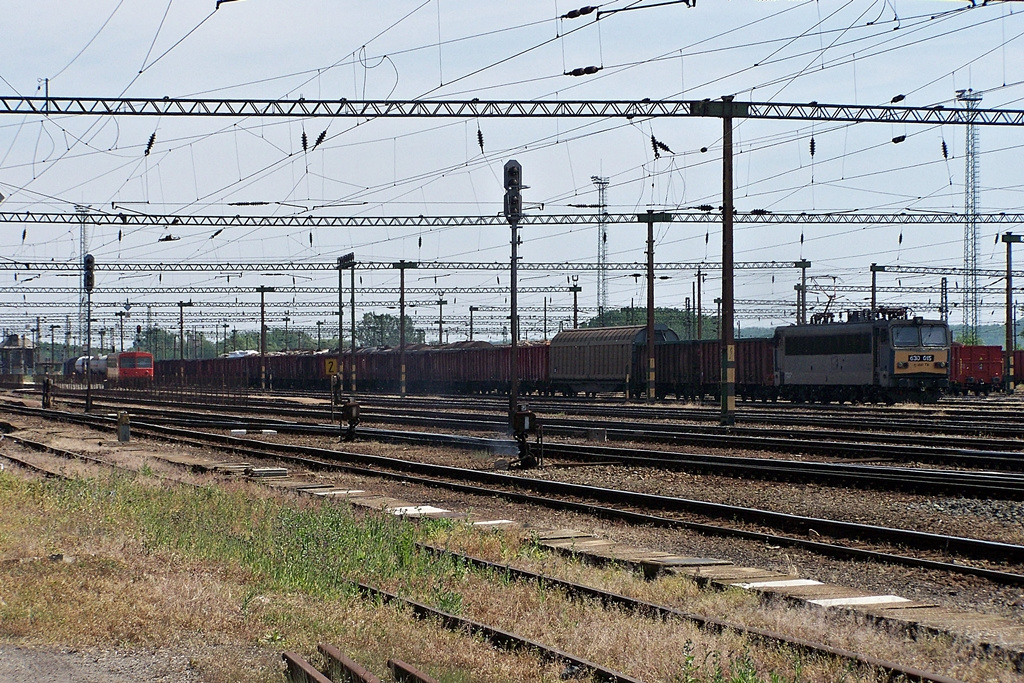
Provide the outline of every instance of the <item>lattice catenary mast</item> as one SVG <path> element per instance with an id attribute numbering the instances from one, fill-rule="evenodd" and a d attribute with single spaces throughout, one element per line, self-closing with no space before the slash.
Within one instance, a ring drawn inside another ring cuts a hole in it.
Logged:
<path id="1" fill-rule="evenodd" d="M 964 320 L 963 338 L 966 343 L 977 343 L 979 319 L 979 299 L 977 246 L 978 236 L 977 216 L 978 196 L 977 131 L 973 116 L 969 113 L 966 128 L 965 161 L 965 211 L 964 244 L 964 299 L 963 310 Z M 957 91 L 957 100 L 964 102 L 968 112 L 974 112 L 982 98 L 982 93 L 967 89 Z"/>
<path id="2" fill-rule="evenodd" d="M 597 302 L 598 316 L 602 326 L 604 325 L 604 316 L 608 301 L 607 266 L 608 259 L 607 244 L 607 188 L 611 179 L 605 177 L 591 176 L 591 180 L 598 187 L 598 215 L 597 219 L 598 233 L 597 268 Z"/>

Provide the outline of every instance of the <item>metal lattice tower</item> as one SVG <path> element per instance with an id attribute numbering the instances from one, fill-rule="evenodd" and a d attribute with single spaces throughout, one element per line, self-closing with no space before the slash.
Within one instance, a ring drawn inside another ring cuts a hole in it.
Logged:
<path id="1" fill-rule="evenodd" d="M 964 244 L 964 298 L 963 307 L 964 323 L 963 336 L 966 343 L 977 343 L 977 337 L 979 321 L 978 268 L 977 248 L 978 236 L 977 210 L 979 192 L 977 154 L 978 138 L 973 116 L 969 115 L 966 130 L 965 157 L 965 211 Z M 983 95 L 970 89 L 957 91 L 957 100 L 965 103 L 966 109 L 970 112 L 976 111 Z"/>
<path id="2" fill-rule="evenodd" d="M 598 221 L 597 278 L 597 303 L 598 315 L 602 325 L 604 324 L 604 315 L 608 301 L 608 272 L 607 265 L 608 261 L 607 242 L 607 188 L 611 179 L 605 177 L 591 176 L 591 180 L 598 187 Z"/>

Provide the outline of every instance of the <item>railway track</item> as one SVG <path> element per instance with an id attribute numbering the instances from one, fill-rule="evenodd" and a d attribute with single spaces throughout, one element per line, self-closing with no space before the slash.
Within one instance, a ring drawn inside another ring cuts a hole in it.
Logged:
<path id="1" fill-rule="evenodd" d="M 986 405 L 967 411 L 935 406 L 925 409 L 876 408 L 865 406 L 808 406 L 804 404 L 764 404 L 748 403 L 742 405 L 737 417 L 740 426 L 731 428 L 732 433 L 754 425 L 767 425 L 777 428 L 813 428 L 846 431 L 855 423 L 858 433 L 880 432 L 885 434 L 906 433 L 986 439 L 998 450 L 1000 443 L 1016 443 L 1023 447 L 1024 421 L 1021 403 L 1004 411 L 995 410 Z M 643 420 L 706 422 L 717 426 L 721 411 L 716 407 L 698 407 L 660 403 L 653 406 L 548 397 L 523 396 L 521 402 L 540 414 Z M 486 396 L 398 397 L 393 395 L 359 394 L 353 397 L 365 406 L 400 411 L 417 410 L 506 413 L 509 406 L 505 397 Z M 225 397 L 223 401 L 246 405 L 291 404 L 285 397 L 329 399 L 327 392 L 309 392 L 227 393 L 158 389 L 154 391 L 116 390 L 93 393 L 109 395 L 122 394 L 126 399 L 157 395 L 202 397 L 211 401 L 218 395 Z M 83 395 L 84 390 L 62 389 L 64 396 Z"/>
<path id="2" fill-rule="evenodd" d="M 831 458 L 938 464 L 942 466 L 1013 471 L 1024 471 L 1024 443 L 989 439 L 958 438 L 955 445 L 950 445 L 949 438 L 908 435 L 887 436 L 856 431 L 823 430 L 802 432 L 790 429 L 705 427 L 664 423 L 617 422 L 609 420 L 583 420 L 541 416 L 545 435 L 585 438 L 591 429 L 602 429 L 609 440 L 721 449 L 726 448 L 821 456 Z M 501 433 L 506 429 L 507 421 L 504 415 L 475 414 L 455 417 L 426 410 L 378 408 L 371 405 L 361 409 L 362 422 L 421 427 L 439 430 L 491 431 Z M 266 425 L 280 417 L 290 417 L 321 424 L 332 419 L 331 411 L 324 408 L 296 406 L 287 402 L 270 405 L 249 406 L 234 412 L 244 412 L 244 419 L 262 419 Z M 144 403 L 158 407 L 145 414 L 170 414 L 179 404 L 172 401 L 149 400 Z M 188 411 L 194 418 L 196 410 L 220 411 L 231 407 L 218 403 L 203 404 L 192 402 Z M 104 397 L 112 406 L 130 402 L 136 412 L 142 412 L 140 399 Z"/>
<path id="3" fill-rule="evenodd" d="M 371 477 L 381 477 L 491 498 L 502 498 L 511 501 L 666 528 L 692 529 L 705 534 L 738 538 L 779 546 L 796 547 L 830 557 L 865 560 L 981 577 L 998 584 L 1024 585 L 1024 546 L 984 540 L 780 513 L 752 508 L 548 480 L 306 446 L 270 443 L 199 431 L 193 425 L 185 428 L 135 422 L 132 429 L 173 441 L 242 452 L 251 457 L 274 459 L 311 470 L 338 470 Z M 113 418 L 11 407 L 16 412 L 112 429 Z M 833 538 L 833 543 L 807 537 Z M 905 555 L 906 551 L 917 551 L 920 555 Z"/>
<path id="4" fill-rule="evenodd" d="M 685 621 L 713 633 L 733 632 L 765 645 L 784 645 L 808 655 L 838 658 L 879 672 L 888 678 L 927 683 L 957 683 L 956 679 L 886 660 L 780 633 L 681 610 L 542 574 L 495 563 L 434 546 L 420 546 L 425 552 L 457 561 L 463 565 L 517 582 L 528 582 L 559 591 L 569 598 L 593 600 L 606 609 L 615 608 L 631 612 L 648 619 Z M 636 679 L 564 651 L 492 626 L 454 615 L 422 603 L 362 583 L 353 583 L 354 589 L 368 600 L 406 607 L 419 619 L 430 619 L 453 631 L 480 637 L 503 649 L 533 651 L 542 658 L 561 662 L 576 675 L 588 675 L 597 680 L 613 683 L 636 683 Z M 375 683 L 378 679 L 332 646 L 322 644 L 317 648 L 326 660 L 323 674 L 302 657 L 292 652 L 283 655 L 290 680 L 307 682 L 353 680 Z M 82 460 L 117 468 L 102 460 L 28 440 L 7 436 L 29 449 L 44 450 L 62 458 Z M 386 665 L 393 675 L 401 675 L 403 680 L 430 682 L 432 678 L 403 662 L 392 659 Z M 30 468 L 56 476 L 63 476 L 29 464 Z M 25 462 L 6 452 L 2 457 L 20 462 Z"/>
<path id="5" fill-rule="evenodd" d="M 555 443 L 548 442 L 544 449 L 545 459 L 579 463 L 682 470 L 730 477 L 800 482 L 871 489 L 899 490 L 983 498 L 1024 500 L 1024 475 L 1004 472 L 972 472 L 890 467 L 857 464 L 813 462 L 663 451 L 644 451 L 638 449 Z M 150 423 L 208 429 L 261 431 L 267 430 L 281 433 L 337 437 L 339 428 L 330 424 L 314 424 L 213 414 L 195 418 L 194 412 L 135 409 L 134 413 Z M 363 428 L 359 433 L 365 438 L 386 441 L 416 442 L 429 445 L 439 444 L 478 448 L 486 445 L 483 440 L 438 434 Z"/>

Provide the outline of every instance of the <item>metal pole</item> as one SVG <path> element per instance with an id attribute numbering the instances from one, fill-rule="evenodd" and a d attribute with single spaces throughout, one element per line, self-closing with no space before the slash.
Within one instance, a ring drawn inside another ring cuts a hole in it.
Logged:
<path id="1" fill-rule="evenodd" d="M 350 319 L 351 332 L 350 336 L 351 354 L 351 384 L 350 388 L 353 395 L 356 391 L 356 329 L 355 306 L 355 267 L 353 266 L 350 275 Z M 339 340 L 341 336 L 341 332 L 339 329 Z"/>
<path id="2" fill-rule="evenodd" d="M 734 293 L 733 234 L 733 141 L 732 96 L 723 96 L 723 217 L 722 260 L 722 336 L 721 377 L 721 426 L 731 426 L 735 424 L 736 403 L 735 398 Z"/>
<path id="3" fill-rule="evenodd" d="M 399 320 L 400 334 L 400 394 L 403 399 L 406 395 L 406 369 L 405 346 L 406 342 L 405 335 L 405 269 L 403 261 L 400 267 L 400 316 Z"/>
<path id="4" fill-rule="evenodd" d="M 519 334 L 518 325 L 517 290 L 518 242 L 518 216 L 514 216 L 510 219 L 511 234 L 510 289 L 510 324 L 511 338 L 510 357 L 509 424 L 514 430 L 518 399 L 518 338 Z"/>
<path id="5" fill-rule="evenodd" d="M 438 301 L 439 309 L 439 317 L 438 321 L 439 335 L 438 346 L 443 345 L 444 341 L 443 330 L 443 307 L 446 302 L 444 299 L 439 297 Z"/>
<path id="6" fill-rule="evenodd" d="M 1004 385 L 1007 391 L 1011 393 L 1014 389 L 1013 374 L 1013 313 L 1012 280 L 1012 251 L 1010 238 L 1014 236 L 1008 232 L 1004 237 L 1006 241 L 1006 333 L 1004 379 Z"/>
<path id="7" fill-rule="evenodd" d="M 1013 364 L 1013 354 L 1015 338 L 1013 332 L 1013 307 L 1012 284 L 1012 244 L 1024 241 L 1024 236 L 1015 235 L 1011 232 L 1006 232 L 1001 239 L 1006 245 L 1006 312 L 1005 335 L 1004 366 L 1004 386 L 1008 392 L 1014 391 L 1015 386 L 1013 378 L 1014 369 Z"/>
<path id="8" fill-rule="evenodd" d="M 547 306 L 548 298 L 547 296 L 544 297 L 543 312 L 543 339 L 546 341 L 548 338 L 548 329 Z"/>
<path id="9" fill-rule="evenodd" d="M 256 289 L 260 294 L 260 375 L 261 389 L 267 389 L 267 378 L 266 357 L 267 351 L 265 315 L 265 294 L 268 292 L 273 292 L 274 288 L 261 285 Z"/>
<path id="10" fill-rule="evenodd" d="M 178 301 L 179 311 L 179 360 L 184 360 L 184 333 L 183 314 L 184 302 Z"/>
<path id="11" fill-rule="evenodd" d="M 573 278 L 573 285 L 570 289 L 573 294 L 573 328 L 578 330 L 578 295 L 582 288 L 577 284 L 578 280 L 578 276 L 574 275 Z"/>
<path id="12" fill-rule="evenodd" d="M 697 337 L 698 341 L 702 339 L 702 310 L 701 295 L 703 274 L 698 266 L 697 277 L 697 285 L 696 289 L 697 295 L 696 302 L 697 300 Z"/>
<path id="13" fill-rule="evenodd" d="M 870 267 L 871 275 L 871 307 L 872 319 L 874 319 L 877 311 L 876 288 L 876 274 L 879 272 L 885 272 L 887 267 L 872 263 Z"/>
<path id="14" fill-rule="evenodd" d="M 345 298 L 344 279 L 345 269 L 341 267 L 341 259 L 339 256 L 338 261 L 338 383 L 343 392 L 345 389 L 345 357 L 343 340 L 345 336 L 344 317 L 343 310 L 345 306 Z M 316 329 L 316 339 L 319 340 L 319 326 Z M 317 341 L 315 346 L 319 346 L 319 341 Z"/>
<path id="15" fill-rule="evenodd" d="M 474 313 L 480 309 L 475 306 L 469 306 L 469 340 L 473 342 L 474 336 Z"/>
<path id="16" fill-rule="evenodd" d="M 647 402 L 655 401 L 655 358 L 654 347 L 655 343 L 654 332 L 654 225 L 655 217 L 652 210 L 648 210 L 647 227 L 647 300 L 646 340 L 647 354 Z"/>
<path id="17" fill-rule="evenodd" d="M 55 369 L 55 352 L 54 329 L 61 326 L 55 325 L 50 325 L 51 338 L 50 355 L 50 363 L 51 373 L 53 373 Z"/>
<path id="18" fill-rule="evenodd" d="M 85 411 L 88 412 L 92 410 L 91 371 L 91 289 L 87 287 L 86 300 L 86 359 L 85 364 L 86 394 Z"/>
<path id="19" fill-rule="evenodd" d="M 877 308 L 876 299 L 876 264 L 872 262 L 871 267 L 871 306 L 870 304 L 872 319 L 874 319 Z"/>

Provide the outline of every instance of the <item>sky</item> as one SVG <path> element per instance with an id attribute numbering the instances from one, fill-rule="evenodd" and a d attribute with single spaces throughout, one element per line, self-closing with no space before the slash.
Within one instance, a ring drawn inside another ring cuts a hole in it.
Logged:
<path id="1" fill-rule="evenodd" d="M 359 1 L 281 0 L 96 0 L 86 3 L 42 0 L 5 6 L 0 51 L 0 94 L 105 97 L 505 100 L 716 99 L 728 94 L 747 101 L 889 104 L 956 107 L 961 88 L 983 93 L 983 108 L 1024 109 L 1024 9 L 1012 1 L 978 6 L 959 0 L 703 0 L 695 4 L 613 0 L 575 18 L 564 16 L 584 6 L 575 2 L 483 3 L 466 0 Z M 92 211 L 187 215 L 492 216 L 502 212 L 502 165 L 512 157 L 522 163 L 529 214 L 597 213 L 595 176 L 608 178 L 607 211 L 625 213 L 721 205 L 722 127 L 719 119 L 303 119 L 40 116 L 8 114 L 0 117 L 0 212 L 73 212 L 78 204 Z M 965 129 L 954 126 L 744 120 L 734 126 L 736 209 L 781 212 L 963 212 L 965 203 Z M 508 227 L 367 229 L 203 228 L 155 226 L 90 228 L 86 246 L 99 263 L 181 263 L 330 262 L 350 250 L 362 261 L 508 261 Z M 810 311 L 864 308 L 871 263 L 954 268 L 963 266 L 963 225 L 737 225 L 736 261 L 809 261 Z M 157 291 L 167 286 L 336 287 L 337 273 L 300 271 L 267 273 L 102 273 L 96 287 L 151 287 L 153 292 L 94 296 L 102 326 L 128 303 L 132 321 L 143 324 L 147 304 L 160 325 L 176 326 L 180 295 Z M 451 292 L 452 288 L 507 287 L 507 272 L 409 271 L 407 285 L 432 290 L 409 300 L 424 303 L 444 297 L 448 340 L 464 339 L 469 305 L 478 306 L 477 333 L 500 340 L 508 295 Z M 1020 132 L 1012 128 L 978 127 L 979 212 L 1020 212 L 1024 185 Z M 34 289 L 76 286 L 66 273 L 0 270 L 0 327 L 17 332 L 40 316 L 60 323 L 79 297 Z M 791 323 L 797 269 L 738 270 L 735 291 L 741 327 Z M 76 226 L 5 223 L 0 231 L 0 258 L 17 261 L 81 262 Z M 524 226 L 520 254 L 525 262 L 595 262 L 597 226 Z M 548 334 L 571 320 L 567 273 L 523 272 L 519 284 L 552 290 L 519 296 L 527 337 L 541 337 L 543 298 L 548 296 Z M 720 261 L 722 236 L 718 225 L 675 223 L 656 226 L 657 262 Z M 256 294 L 227 293 L 194 295 L 188 319 L 200 329 L 257 328 Z M 268 296 L 270 325 L 336 330 L 330 294 L 279 292 Z M 880 292 L 880 302 L 912 306 L 918 314 L 936 315 L 939 276 L 882 275 L 878 286 L 933 288 L 923 293 Z M 644 262 L 645 226 L 608 226 L 609 262 Z M 657 306 L 684 307 L 696 284 L 692 272 L 666 271 L 656 287 Z M 611 270 L 608 283 L 610 309 L 646 301 L 643 279 Z M 982 225 L 978 242 L 979 268 L 1003 269 L 1006 249 L 995 240 L 1013 225 Z M 1001 282 L 983 277 L 981 323 L 1003 322 Z M 583 318 L 597 305 L 594 273 L 579 275 Z M 396 271 L 364 271 L 362 287 L 396 287 Z M 432 338 L 438 307 L 425 306 L 410 313 Z M 721 283 L 714 269 L 704 282 L 703 302 L 710 313 Z M 397 296 L 360 294 L 381 313 Z M 957 277 L 950 277 L 951 303 L 959 302 Z M 583 77 L 566 74 L 589 65 L 599 70 Z"/>

